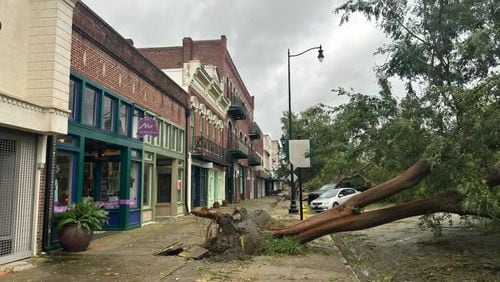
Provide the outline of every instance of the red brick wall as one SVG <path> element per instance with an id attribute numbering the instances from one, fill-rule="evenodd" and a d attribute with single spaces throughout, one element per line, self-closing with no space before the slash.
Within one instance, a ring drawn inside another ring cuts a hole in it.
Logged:
<path id="1" fill-rule="evenodd" d="M 78 2 L 74 8 L 71 56 L 71 70 L 83 75 L 115 93 L 127 98 L 131 101 L 168 119 L 180 125 L 185 125 L 185 108 L 189 106 L 189 95 L 152 63 L 143 56 L 120 35 L 83 3 Z"/>
<path id="2" fill-rule="evenodd" d="M 121 96 L 182 126 L 185 124 L 185 114 L 184 107 L 146 81 L 132 70 L 114 58 L 94 44 L 83 35 L 74 30 L 72 35 L 71 60 L 71 70 L 76 72 L 96 82 L 102 87 L 104 87 Z"/>
<path id="3" fill-rule="evenodd" d="M 183 48 L 179 46 L 179 47 L 152 48 L 137 49 L 140 53 L 151 61 L 158 67 L 161 69 L 179 68 L 183 68 Z"/>

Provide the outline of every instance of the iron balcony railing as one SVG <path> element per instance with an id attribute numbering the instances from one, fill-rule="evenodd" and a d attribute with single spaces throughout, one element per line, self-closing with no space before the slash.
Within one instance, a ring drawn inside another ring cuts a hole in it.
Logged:
<path id="1" fill-rule="evenodd" d="M 243 142 L 239 140 L 229 140 L 227 149 L 229 153 L 231 158 L 240 159 L 248 158 L 249 152 L 249 147 Z"/>
<path id="2" fill-rule="evenodd" d="M 219 163 L 224 163 L 225 149 L 216 143 L 203 136 L 196 136 L 194 144 L 192 146 L 192 155 L 196 157 L 200 157 L 208 160 L 215 161 Z"/>
<path id="3" fill-rule="evenodd" d="M 228 113 L 234 118 L 238 120 L 246 119 L 248 110 L 245 104 L 240 97 L 235 95 L 235 96 L 230 97 L 231 104 L 228 110 Z"/>
<path id="4" fill-rule="evenodd" d="M 248 161 L 250 166 L 260 166 L 262 164 L 262 160 L 260 156 L 257 154 L 253 152 L 250 156 Z"/>

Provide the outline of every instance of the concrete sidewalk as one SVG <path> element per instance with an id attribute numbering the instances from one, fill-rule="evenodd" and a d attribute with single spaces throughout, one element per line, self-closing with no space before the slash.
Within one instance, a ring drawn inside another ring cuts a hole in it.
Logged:
<path id="1" fill-rule="evenodd" d="M 176 218 L 165 219 L 138 229 L 122 232 L 106 233 L 93 240 L 88 250 L 80 253 L 53 252 L 17 264 L 29 269 L 16 271 L 15 265 L 2 266 L 4 270 L 13 267 L 14 271 L 0 277 L 0 281 L 170 281 L 267 281 L 274 280 L 283 281 L 298 280 L 321 281 L 356 281 L 357 279 L 328 236 L 319 239 L 308 245 L 309 250 L 306 255 L 291 257 L 272 257 L 256 256 L 249 260 L 225 263 L 202 260 L 192 260 L 177 256 L 156 256 L 155 254 L 176 243 L 180 243 L 184 248 L 202 243 L 209 220 L 190 215 Z M 288 214 L 288 202 L 280 201 L 278 197 L 268 197 L 261 199 L 248 200 L 236 205 L 252 209 L 264 209 L 277 219 L 293 219 L 299 216 Z"/>

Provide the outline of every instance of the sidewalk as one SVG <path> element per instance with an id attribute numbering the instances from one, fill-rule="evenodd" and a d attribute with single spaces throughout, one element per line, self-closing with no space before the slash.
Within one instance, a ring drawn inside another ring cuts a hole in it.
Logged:
<path id="1" fill-rule="evenodd" d="M 166 219 L 134 230 L 104 234 L 93 240 L 88 250 L 80 253 L 55 252 L 25 261 L 22 265 L 34 265 L 29 269 L 11 272 L 0 277 L 0 281 L 197 281 L 269 281 L 274 280 L 283 281 L 298 280 L 321 281 L 358 281 L 328 235 L 309 244 L 309 250 L 305 256 L 285 257 L 272 257 L 256 256 L 249 260 L 225 263 L 186 259 L 178 256 L 159 256 L 153 255 L 174 244 L 179 243 L 186 247 L 202 243 L 209 220 L 190 216 Z M 264 209 L 277 219 L 298 219 L 298 215 L 288 215 L 288 202 L 278 201 L 278 197 L 267 197 L 262 199 L 247 200 L 236 205 L 252 209 Z"/>

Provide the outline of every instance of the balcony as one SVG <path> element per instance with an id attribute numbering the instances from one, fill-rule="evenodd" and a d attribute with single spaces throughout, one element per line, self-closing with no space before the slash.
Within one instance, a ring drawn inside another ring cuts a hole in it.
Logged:
<path id="1" fill-rule="evenodd" d="M 254 122 L 251 129 L 249 134 L 249 138 L 253 140 L 262 138 L 261 137 L 261 131 L 260 129 L 255 122 Z"/>
<path id="2" fill-rule="evenodd" d="M 202 136 L 196 136 L 195 141 L 192 147 L 191 153 L 193 158 L 199 159 L 205 161 L 214 162 L 219 164 L 226 165 L 225 158 L 224 160 L 225 154 L 225 149 L 209 139 Z"/>
<path id="3" fill-rule="evenodd" d="M 262 164 L 262 160 L 260 156 L 253 152 L 249 158 L 248 163 L 249 166 L 260 166 Z"/>
<path id="4" fill-rule="evenodd" d="M 228 110 L 228 114 L 237 120 L 241 120 L 246 119 L 247 115 L 247 108 L 245 104 L 241 99 L 239 96 L 234 96 L 230 98 L 231 103 L 229 108 Z"/>
<path id="5" fill-rule="evenodd" d="M 228 142 L 228 146 L 227 151 L 230 159 L 243 159 L 248 158 L 249 153 L 249 149 L 247 145 L 241 141 L 231 140 Z"/>

